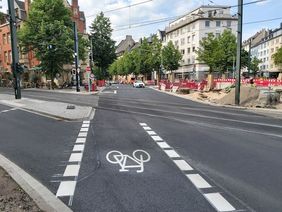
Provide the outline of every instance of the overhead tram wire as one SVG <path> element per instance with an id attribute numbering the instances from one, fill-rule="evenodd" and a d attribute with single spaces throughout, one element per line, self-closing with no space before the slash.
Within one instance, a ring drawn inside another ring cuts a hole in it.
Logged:
<path id="1" fill-rule="evenodd" d="M 143 4 L 154 1 L 152 0 L 148 0 L 141 2 L 125 6 L 114 9 L 103 11 L 104 15 L 106 13 L 108 13 L 124 9 L 133 7 Z M 85 17 L 88 17 L 86 18 L 92 17 L 97 15 L 98 14 L 93 14 Z"/>
<path id="2" fill-rule="evenodd" d="M 132 28 L 137 28 L 145 26 L 153 25 L 169 21 L 185 16 L 187 14 L 182 14 L 184 15 L 170 17 L 158 19 L 145 21 L 141 22 L 131 23 L 131 26 L 125 25 L 116 26 L 116 30 L 115 28 L 114 31 L 119 31 L 126 30 Z M 249 5 L 258 3 L 263 2 L 268 0 L 255 0 L 257 1 L 248 2 L 241 5 Z M 273 20 L 277 20 L 281 19 L 279 17 L 277 18 L 264 20 L 261 22 L 265 22 Z M 238 7 L 238 5 L 227 6 L 226 8 Z M 213 9 L 214 10 L 209 10 L 204 12 L 203 14 L 212 11 L 217 11 Z M 243 23 L 246 24 L 252 24 L 250 23 Z M 221 9 L 216 9 L 219 10 L 223 10 Z M 237 27 L 237 24 L 236 25 Z"/>

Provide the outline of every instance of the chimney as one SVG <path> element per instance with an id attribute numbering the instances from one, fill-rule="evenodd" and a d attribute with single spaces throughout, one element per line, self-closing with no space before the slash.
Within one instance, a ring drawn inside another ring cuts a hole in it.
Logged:
<path id="1" fill-rule="evenodd" d="M 25 10 L 27 14 L 28 14 L 28 13 L 30 9 L 31 0 L 25 0 L 24 3 Z"/>
<path id="2" fill-rule="evenodd" d="M 78 8 L 78 0 L 72 0 L 72 7 L 74 8 Z"/>

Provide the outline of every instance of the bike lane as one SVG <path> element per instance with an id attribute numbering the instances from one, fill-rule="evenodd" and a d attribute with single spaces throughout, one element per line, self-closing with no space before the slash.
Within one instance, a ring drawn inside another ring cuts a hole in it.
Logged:
<path id="1" fill-rule="evenodd" d="M 152 142 L 150 135 L 140 127 L 139 117 L 135 115 L 111 111 L 100 110 L 98 109 L 91 125 L 87 139 L 85 150 L 74 196 L 72 208 L 75 211 L 163 211 L 215 211 L 212 207 L 187 178 L 159 147 L 156 143 Z"/>

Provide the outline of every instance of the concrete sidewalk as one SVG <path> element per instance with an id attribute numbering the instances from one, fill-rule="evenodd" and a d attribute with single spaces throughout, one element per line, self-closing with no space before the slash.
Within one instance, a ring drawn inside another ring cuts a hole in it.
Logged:
<path id="1" fill-rule="evenodd" d="M 46 101 L 28 98 L 23 98 L 19 100 L 16 100 L 13 95 L 1 94 L 0 95 L 0 104 L 8 105 L 8 106 L 30 111 L 38 113 L 46 116 L 50 116 L 54 118 L 66 120 L 71 121 L 75 121 L 87 119 L 91 118 L 92 114 L 94 114 L 94 109 L 91 107 L 78 106 L 71 104 L 59 102 Z M 75 107 L 72 109 L 68 109 L 66 108 L 71 105 Z"/>
<path id="2" fill-rule="evenodd" d="M 83 88 L 81 88 L 80 92 L 77 92 L 76 89 L 57 89 L 53 90 L 37 88 L 29 88 L 23 90 L 30 91 L 46 92 L 55 93 L 62 93 L 69 94 L 86 95 L 94 95 L 99 93 L 103 88 L 104 87 L 99 87 L 97 91 L 93 91 L 89 92 L 87 91 Z"/>

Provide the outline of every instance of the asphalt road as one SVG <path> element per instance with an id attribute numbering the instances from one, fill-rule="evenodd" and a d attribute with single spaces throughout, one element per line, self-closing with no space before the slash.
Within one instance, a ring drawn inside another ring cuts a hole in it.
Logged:
<path id="1" fill-rule="evenodd" d="M 90 125 L 75 191 L 71 207 L 75 211 L 212 211 L 223 211 L 232 208 L 238 211 L 248 211 L 275 212 L 282 211 L 282 153 L 282 141 L 281 120 L 251 113 L 241 109 L 225 108 L 205 105 L 155 91 L 149 88 L 139 89 L 124 85 L 112 85 L 97 96 L 83 96 L 24 91 L 23 95 L 27 97 L 48 100 L 64 99 L 61 101 L 96 107 L 96 114 Z M 82 123 L 72 123 L 60 122 L 18 110 L 9 111 L 9 107 L 0 105 L 0 151 L 34 176 L 56 194 L 60 180 L 80 128 Z M 60 198 L 68 205 L 69 198 Z M 15 134 L 14 129 L 18 129 Z"/>

